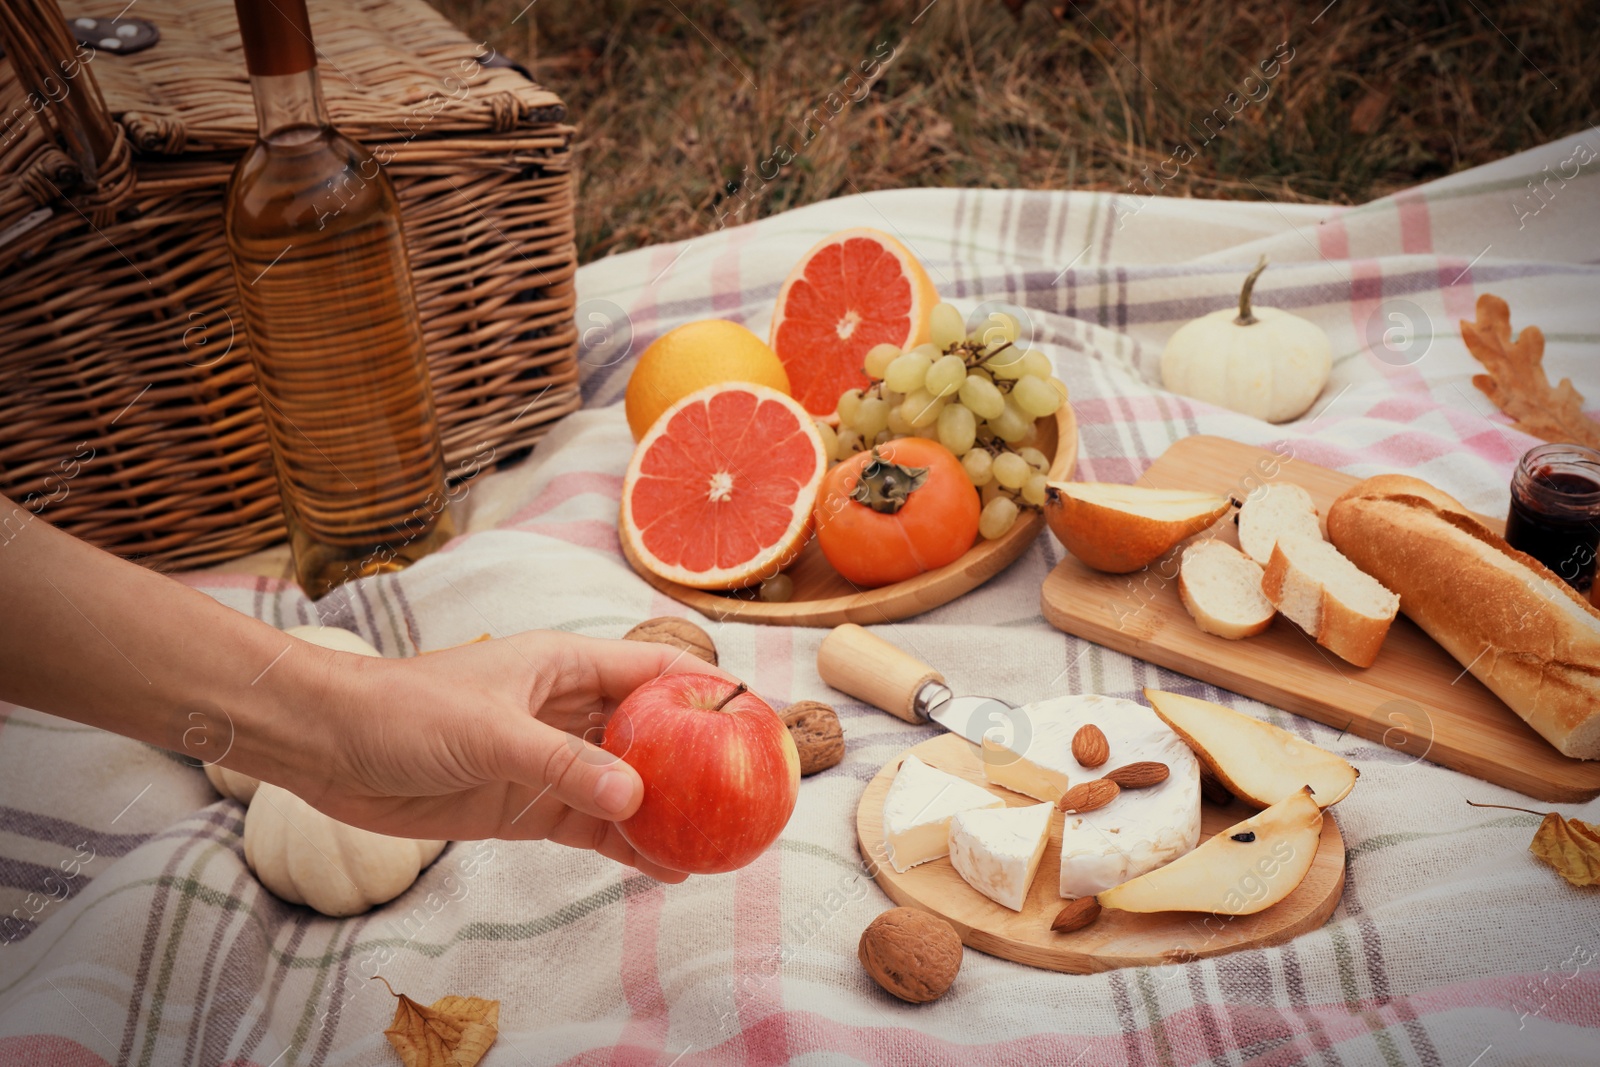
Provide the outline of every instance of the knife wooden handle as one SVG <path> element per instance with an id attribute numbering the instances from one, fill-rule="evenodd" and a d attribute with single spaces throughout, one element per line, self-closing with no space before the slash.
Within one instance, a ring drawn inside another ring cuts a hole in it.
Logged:
<path id="1" fill-rule="evenodd" d="M 916 712 L 915 699 L 922 686 L 931 681 L 945 684 L 942 675 L 903 650 L 853 623 L 836 626 L 822 641 L 818 651 L 817 668 L 822 679 L 832 687 L 914 724 L 927 721 Z"/>

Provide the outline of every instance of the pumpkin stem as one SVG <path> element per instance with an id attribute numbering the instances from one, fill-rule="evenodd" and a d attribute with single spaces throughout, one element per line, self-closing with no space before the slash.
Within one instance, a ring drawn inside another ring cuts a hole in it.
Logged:
<path id="1" fill-rule="evenodd" d="M 904 506 L 911 494 L 925 483 L 930 469 L 897 465 L 883 458 L 875 446 L 870 460 L 861 470 L 855 487 L 850 494 L 850 498 L 882 514 L 894 514 Z"/>
<path id="2" fill-rule="evenodd" d="M 1254 286 L 1257 280 L 1268 264 L 1267 257 L 1263 254 L 1260 258 L 1258 264 L 1246 278 L 1243 284 L 1239 302 L 1239 314 L 1235 321 L 1236 325 L 1246 326 L 1256 324 L 1259 320 L 1253 315 L 1251 307 L 1251 299 Z"/>
<path id="3" fill-rule="evenodd" d="M 717 711 L 721 710 L 733 699 L 748 690 L 747 684 L 739 682 L 734 689 L 727 694 L 712 710 Z"/>

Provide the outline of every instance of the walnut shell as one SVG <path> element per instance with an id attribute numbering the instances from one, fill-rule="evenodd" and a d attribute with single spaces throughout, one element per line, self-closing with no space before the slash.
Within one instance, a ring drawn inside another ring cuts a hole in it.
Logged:
<path id="1" fill-rule="evenodd" d="M 718 662 L 718 653 L 710 635 L 699 626 L 685 619 L 674 617 L 656 617 L 635 626 L 624 635 L 623 639 L 669 645 L 715 666 Z"/>
<path id="2" fill-rule="evenodd" d="M 833 708 L 818 701 L 799 701 L 785 709 L 782 717 L 799 751 L 802 776 L 807 776 L 835 766 L 843 759 L 845 748 L 841 725 Z"/>
<path id="3" fill-rule="evenodd" d="M 946 920 L 912 908 L 897 907 L 880 914 L 864 930 L 858 946 L 858 956 L 865 969 L 887 992 L 909 1003 L 928 1003 L 944 994 L 955 980 L 962 961 L 963 947 L 955 928 Z"/>

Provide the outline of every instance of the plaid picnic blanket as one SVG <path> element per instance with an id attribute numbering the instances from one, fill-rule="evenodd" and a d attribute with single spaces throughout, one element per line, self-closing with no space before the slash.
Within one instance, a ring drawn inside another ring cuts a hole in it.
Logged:
<path id="1" fill-rule="evenodd" d="M 1038 588 L 1062 550 L 1047 533 L 1011 568 L 969 596 L 881 631 L 942 668 L 955 686 L 1020 702 L 1069 691 L 1133 696 L 1145 684 L 1222 699 L 1287 727 L 1359 765 L 1360 787 L 1334 811 L 1349 847 L 1347 890 L 1329 924 L 1284 946 L 1198 962 L 1085 976 L 1054 974 L 968 951 L 956 986 L 940 1002 L 913 1008 L 881 993 L 855 960 L 859 932 L 888 902 L 862 871 L 852 815 L 867 780 L 905 748 L 932 735 L 830 692 L 813 668 L 822 631 L 711 622 L 723 663 L 777 705 L 817 698 L 838 706 L 848 741 L 844 763 L 803 783 L 796 815 L 779 843 L 744 870 L 665 888 L 599 857 L 544 843 L 456 842 L 398 901 L 360 917 L 335 921 L 277 901 L 255 882 L 241 858 L 241 811 L 175 755 L 16 707 L 0 724 L 0 1062 L 54 1064 L 394 1064 L 382 1032 L 394 1008 L 373 972 L 425 1003 L 448 992 L 500 999 L 502 1035 L 487 1064 L 1446 1064 L 1600 1064 L 1600 895 L 1571 888 L 1527 853 L 1534 817 L 1467 807 L 1463 799 L 1519 804 L 1518 795 L 1057 633 L 1039 615 Z M 1127 194 L 912 189 L 859 195 L 586 266 L 578 276 L 587 409 L 562 421 L 527 462 L 472 483 L 458 541 L 407 571 L 342 587 L 320 609 L 394 657 L 494 633 L 545 627 L 614 638 L 646 616 L 693 613 L 652 591 L 621 559 L 614 522 L 631 441 L 619 405 L 631 361 L 650 339 L 685 320 L 722 315 L 764 330 L 776 290 L 793 261 L 826 232 L 866 224 L 901 235 L 950 299 L 1015 304 L 1069 386 L 1081 428 L 1079 478 L 1130 481 L 1179 437 L 1209 432 L 1264 446 L 1290 441 L 1296 456 L 1360 475 L 1401 469 L 1427 478 L 1481 511 L 1500 511 L 1512 465 L 1530 444 L 1474 388 L 1456 324 L 1486 289 L 1508 299 L 1517 322 L 1546 330 L 1549 369 L 1600 399 L 1600 194 L 1600 128 L 1355 209 L 1149 198 Z M 1334 378 L 1314 411 L 1294 425 L 1268 425 L 1162 392 L 1156 367 L 1162 343 L 1179 322 L 1234 301 L 1241 276 L 1262 252 L 1272 259 L 1257 299 L 1316 319 L 1335 340 Z M 242 611 L 284 627 L 313 618 L 280 549 L 182 579 Z M 1560 809 L 1596 821 L 1600 804 Z"/>

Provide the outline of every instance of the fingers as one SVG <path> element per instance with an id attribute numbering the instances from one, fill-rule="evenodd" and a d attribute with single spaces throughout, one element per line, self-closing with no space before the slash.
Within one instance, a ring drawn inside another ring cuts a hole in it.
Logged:
<path id="1" fill-rule="evenodd" d="M 621 700 L 641 685 L 662 674 L 679 673 L 711 674 L 734 680 L 733 676 L 691 654 L 670 646 L 650 642 L 609 640 L 571 635 L 567 637 L 571 654 L 585 664 L 591 673 L 593 686 L 609 705 Z"/>
<path id="2" fill-rule="evenodd" d="M 532 790 L 542 803 L 555 801 L 602 820 L 622 820 L 634 814 L 642 800 L 643 784 L 635 769 L 596 745 L 530 717 L 511 723 L 503 743 L 492 746 L 490 775 L 501 780 L 513 782 Z"/>
<path id="3" fill-rule="evenodd" d="M 631 866 L 657 881 L 672 884 L 680 883 L 688 877 L 686 873 L 663 867 L 641 856 L 633 846 L 626 841 L 615 823 L 594 819 L 575 813 L 568 813 L 553 830 L 547 838 L 567 846 L 591 849 L 620 863 Z"/>

